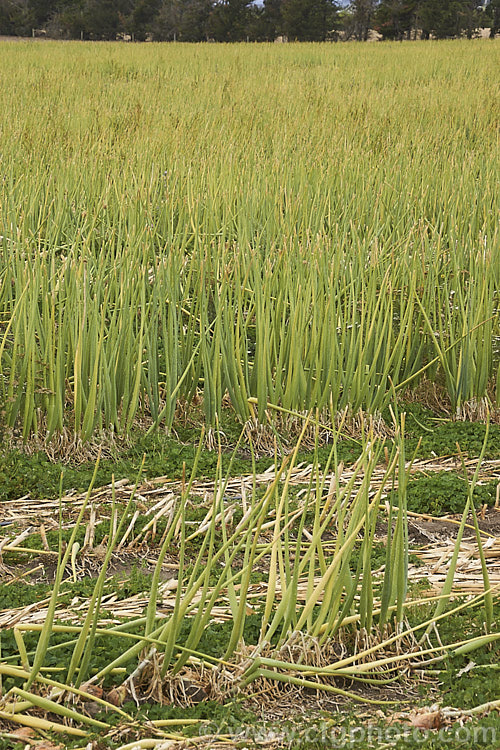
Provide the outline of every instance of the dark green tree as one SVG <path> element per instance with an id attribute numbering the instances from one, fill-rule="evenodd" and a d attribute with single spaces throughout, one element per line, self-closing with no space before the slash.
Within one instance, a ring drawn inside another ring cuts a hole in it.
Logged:
<path id="1" fill-rule="evenodd" d="M 126 4 L 117 0 L 85 0 L 83 11 L 84 36 L 89 39 L 102 40 L 113 40 L 117 38 L 118 33 L 124 31 L 124 20 L 123 11 L 127 8 Z"/>
<path id="2" fill-rule="evenodd" d="M 217 41 L 226 42 L 244 41 L 248 35 L 247 31 L 250 14 L 250 8 L 251 0 L 219 0 L 215 4 L 211 12 L 208 24 L 209 33 L 211 37 Z"/>
<path id="3" fill-rule="evenodd" d="M 483 2 L 479 3 L 476 16 L 477 20 L 477 26 L 486 29 L 490 28 L 490 38 L 494 38 L 496 34 L 500 32 L 500 0 L 486 0 Z"/>
<path id="4" fill-rule="evenodd" d="M 263 11 L 263 22 L 265 38 L 270 41 L 283 34 L 283 19 L 281 10 L 282 0 L 264 0 Z"/>
<path id="5" fill-rule="evenodd" d="M 57 3 L 52 0 L 29 0 L 29 7 L 31 14 L 31 18 L 34 28 L 42 28 L 49 19 L 57 10 Z"/>
<path id="6" fill-rule="evenodd" d="M 404 37 L 411 38 L 411 34 L 414 27 L 416 11 L 416 0 L 381 0 L 380 4 L 376 10 L 374 16 L 374 27 L 384 38 L 402 40 Z"/>
<path id="7" fill-rule="evenodd" d="M 71 2 L 62 3 L 44 26 L 49 36 L 55 38 L 76 39 L 85 36 L 87 20 L 85 10 L 85 0 L 74 0 Z"/>
<path id="8" fill-rule="evenodd" d="M 27 0 L 0 0 L 0 33 L 4 35 L 22 36 L 30 34 L 33 26 L 33 20 L 31 11 L 29 6 Z"/>
<path id="9" fill-rule="evenodd" d="M 464 0 L 441 0 L 440 8 L 435 15 L 436 20 L 433 30 L 433 35 L 439 39 L 451 38 L 460 36 L 463 28 L 464 12 L 465 3 Z"/>
<path id="10" fill-rule="evenodd" d="M 176 40 L 180 41 L 197 42 L 206 40 L 208 33 L 208 21 L 212 7 L 212 0 L 163 0 L 161 7 L 153 22 L 152 30 L 154 40 L 167 41 Z"/>
<path id="11" fill-rule="evenodd" d="M 270 32 L 266 20 L 264 7 L 254 4 L 249 6 L 247 22 L 247 38 L 251 41 L 269 41 L 274 39 L 274 36 Z"/>
<path id="12" fill-rule="evenodd" d="M 431 36 L 439 39 L 459 37 L 465 35 L 469 38 L 473 37 L 474 31 L 484 22 L 483 15 L 482 2 L 478 0 L 441 0 L 437 2 L 433 0 L 416 0 L 416 25 L 421 31 L 422 36 L 425 40 Z"/>
<path id="13" fill-rule="evenodd" d="M 496 34 L 500 33 L 500 0 L 490 0 L 490 1 L 486 8 L 486 22 L 490 28 L 490 38 L 494 38 Z"/>
<path id="14" fill-rule="evenodd" d="M 421 35 L 422 39 L 429 39 L 431 33 L 437 22 L 437 15 L 439 11 L 439 6 L 432 0 L 417 0 L 415 11 L 415 24 Z"/>
<path id="15" fill-rule="evenodd" d="M 483 4 L 480 0 L 464 0 L 460 11 L 461 19 L 461 23 L 468 39 L 472 38 L 475 32 L 482 24 L 484 19 Z"/>
<path id="16" fill-rule="evenodd" d="M 353 37 L 359 41 L 367 41 L 370 29 L 373 28 L 375 11 L 377 6 L 377 0 L 353 0 L 349 6 L 348 11 L 344 16 L 344 30 L 347 39 Z"/>
<path id="17" fill-rule="evenodd" d="M 335 19 L 337 8 L 333 0 L 282 0 L 281 9 L 284 33 L 291 39 L 302 41 L 324 41 L 327 37 L 328 33 L 332 31 L 335 25 Z"/>
<path id="18" fill-rule="evenodd" d="M 161 9 L 161 0 L 137 0 L 134 4 L 133 10 L 129 18 L 128 30 L 132 33 L 137 40 L 141 41 L 145 40 L 148 36 L 154 32 L 155 21 Z"/>

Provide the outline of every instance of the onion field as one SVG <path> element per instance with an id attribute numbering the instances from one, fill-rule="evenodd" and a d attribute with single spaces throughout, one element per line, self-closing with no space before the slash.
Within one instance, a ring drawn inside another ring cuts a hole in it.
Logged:
<path id="1" fill-rule="evenodd" d="M 73 748 L 122 750 L 259 747 L 316 750 L 377 725 L 381 733 L 358 747 L 499 747 L 500 643 L 500 117 L 500 44 L 493 39 L 371 44 L 155 44 L 1 41 L 0 53 L 0 750 Z M 483 744 L 458 743 L 461 730 L 482 732 Z"/>
<path id="2" fill-rule="evenodd" d="M 137 418 L 169 430 L 178 405 L 201 399 L 206 428 L 214 428 L 225 398 L 241 422 L 264 421 L 267 403 L 300 413 L 315 408 L 331 421 L 340 410 L 379 412 L 402 391 L 417 388 L 423 377 L 438 383 L 454 414 L 484 414 L 484 405 L 498 406 L 498 294 L 500 267 L 499 236 L 498 43 L 457 43 L 408 46 L 279 46 L 4 44 L 0 50 L 1 143 L 0 166 L 0 392 L 3 426 L 27 439 L 34 434 L 50 437 L 65 429 L 85 440 L 102 432 L 128 433 Z"/>

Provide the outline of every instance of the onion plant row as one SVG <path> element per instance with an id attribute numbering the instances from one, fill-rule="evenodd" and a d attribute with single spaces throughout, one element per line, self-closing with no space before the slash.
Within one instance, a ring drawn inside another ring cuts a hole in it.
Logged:
<path id="1" fill-rule="evenodd" d="M 440 382 L 457 414 L 499 397 L 497 293 L 500 275 L 497 106 L 495 102 L 498 43 L 465 42 L 357 47 L 329 45 L 219 47 L 170 45 L 2 44 L 0 51 L 1 150 L 0 157 L 0 394 L 3 424 L 27 437 L 70 429 L 85 440 L 104 430 L 126 433 L 139 416 L 153 426 L 171 427 L 177 403 L 201 395 L 207 427 L 215 427 L 226 393 L 241 423 L 254 416 L 252 398 L 262 421 L 268 402 L 296 412 L 316 408 L 333 416 L 341 409 L 377 411 L 387 405 L 395 391 L 416 385 L 424 374 Z"/>
<path id="2" fill-rule="evenodd" d="M 225 494 L 230 475 L 224 476 L 219 462 L 212 501 L 206 524 L 194 531 L 186 520 L 186 506 L 196 472 L 196 460 L 190 479 L 186 479 L 163 534 L 143 616 L 110 626 L 102 623 L 101 607 L 108 568 L 130 513 L 136 508 L 135 490 L 124 509 L 117 501 L 113 487 L 111 529 L 94 588 L 79 624 L 58 622 L 58 601 L 67 564 L 80 552 L 75 541 L 90 500 L 92 483 L 66 545 L 61 536 L 54 585 L 43 624 L 19 623 L 13 628 L 18 652 L 2 658 L 0 676 L 10 680 L 0 713 L 2 718 L 42 729 L 85 735 L 82 724 L 99 731 L 109 728 L 107 722 L 81 712 L 77 700 L 90 699 L 130 720 L 120 707 L 129 696 L 146 695 L 161 702 L 183 697 L 174 690 L 186 680 L 203 687 L 212 698 L 227 699 L 271 683 L 308 688 L 375 703 L 379 702 L 355 691 L 356 684 L 383 686 L 400 679 L 409 667 L 438 662 L 449 653 L 467 653 L 498 640 L 493 621 L 494 594 L 490 582 L 472 496 L 486 444 L 479 457 L 444 586 L 436 596 L 418 600 L 408 596 L 408 552 L 406 486 L 412 458 L 405 455 L 403 415 L 391 453 L 386 455 L 386 472 L 374 491 L 371 477 L 383 454 L 383 442 L 368 432 L 363 435 L 361 454 L 347 483 L 340 483 L 341 466 L 337 458 L 337 432 L 326 467 L 320 470 L 316 451 L 309 484 L 298 503 L 290 488 L 301 440 L 309 427 L 306 419 L 293 453 L 278 465 L 274 481 L 260 492 L 256 483 L 246 497 L 242 515 L 234 523 L 228 516 Z M 483 604 L 485 632 L 456 643 L 440 639 L 439 625 L 448 616 L 459 549 L 470 508 L 483 570 L 483 592 L 452 607 L 452 612 Z M 202 637 L 222 611 L 231 623 L 222 656 L 205 655 L 201 650 Z M 166 554 L 177 556 L 174 604 L 162 602 L 161 573 Z M 375 571 L 372 551 L 376 525 L 382 521 L 388 525 L 384 566 Z M 96 667 L 95 653 L 105 637 L 122 640 L 119 656 Z M 50 670 L 59 645 L 53 642 L 56 632 L 74 638 L 64 644 L 72 655 L 63 663 L 58 659 L 57 681 Z M 409 627 L 406 607 L 435 602 L 433 614 Z M 246 618 L 258 614 L 261 629 L 250 645 L 244 638 Z M 48 726 L 29 713 L 34 707 L 66 719 Z M 126 680 L 107 694 L 95 690 L 106 681 L 116 683 L 116 675 L 126 672 Z M 39 632 L 36 650 L 28 651 L 23 633 Z M 251 585 L 253 572 L 265 571 L 257 595 Z M 201 543 L 194 556 L 188 544 L 196 535 Z M 397 492 L 386 494 L 397 480 Z"/>

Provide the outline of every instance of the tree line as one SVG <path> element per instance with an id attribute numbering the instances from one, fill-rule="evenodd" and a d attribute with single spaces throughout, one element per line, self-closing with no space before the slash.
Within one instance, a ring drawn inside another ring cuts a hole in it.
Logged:
<path id="1" fill-rule="evenodd" d="M 127 38 L 138 40 L 199 42 L 212 40 L 220 42 L 255 41 L 271 41 L 279 37 L 300 41 L 349 40 L 367 41 L 371 30 L 375 30 L 385 39 L 396 39 L 473 37 L 477 28 L 489 28 L 492 38 L 500 31 L 500 0 L 354 0 L 346 7 L 331 0 L 186 0 L 0 0 L 0 34 L 26 36 L 36 30 L 54 38 L 104 40 Z"/>

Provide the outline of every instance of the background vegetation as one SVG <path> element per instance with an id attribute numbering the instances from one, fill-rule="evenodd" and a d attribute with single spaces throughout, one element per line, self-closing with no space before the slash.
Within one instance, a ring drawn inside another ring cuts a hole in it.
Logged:
<path id="1" fill-rule="evenodd" d="M 292 40 L 311 41 L 350 39 L 367 40 L 370 29 L 376 29 L 384 38 L 395 39 L 423 37 L 449 38 L 465 35 L 470 39 L 478 27 L 490 27 L 492 37 L 498 32 L 500 19 L 500 0 L 353 0 L 349 3 L 330 0 L 185 0 L 0 0 L 0 34 L 31 35 L 33 28 L 55 38 L 114 39 L 127 34 L 137 40 L 151 39 L 161 41 L 273 41 L 277 36 L 286 35 Z"/>

